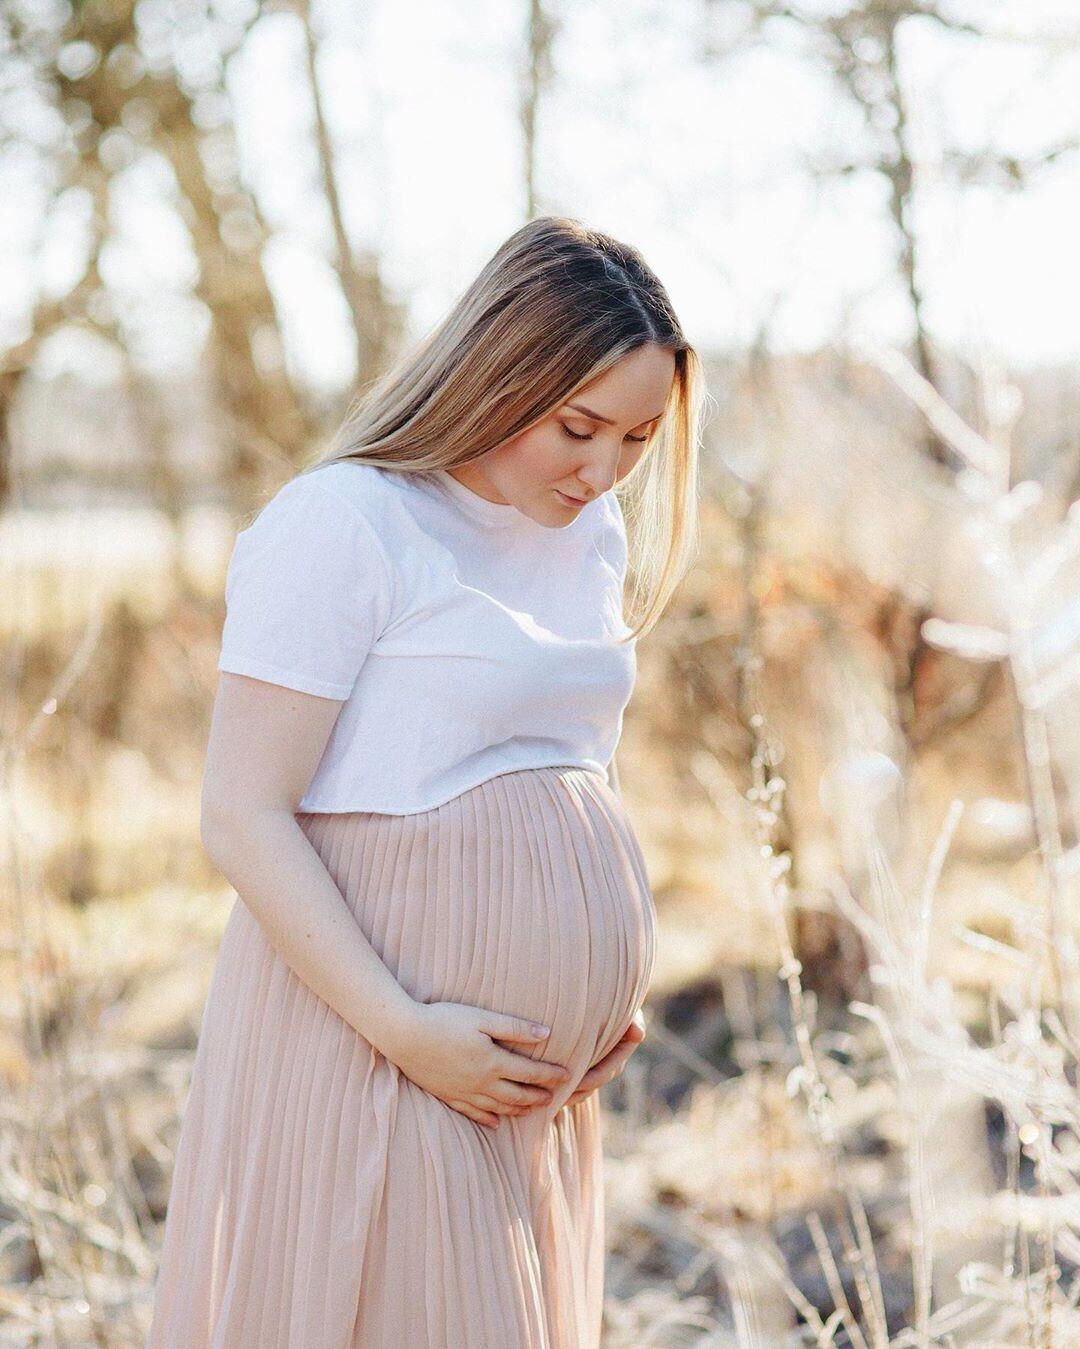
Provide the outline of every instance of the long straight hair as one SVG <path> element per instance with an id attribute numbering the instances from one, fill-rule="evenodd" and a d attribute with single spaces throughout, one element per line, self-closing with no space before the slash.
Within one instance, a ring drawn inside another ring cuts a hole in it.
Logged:
<path id="1" fill-rule="evenodd" d="M 353 401 L 327 450 L 302 469 L 304 473 L 331 461 L 352 459 L 393 471 L 421 472 L 464 466 L 528 429 L 633 350 L 649 342 L 674 352 L 675 372 L 670 399 L 642 457 L 615 488 L 628 531 L 629 641 L 652 629 L 697 550 L 697 469 L 701 411 L 707 394 L 700 359 L 683 334 L 666 291 L 637 249 L 568 217 L 542 216 L 521 227 L 502 244 L 439 324 Z"/>

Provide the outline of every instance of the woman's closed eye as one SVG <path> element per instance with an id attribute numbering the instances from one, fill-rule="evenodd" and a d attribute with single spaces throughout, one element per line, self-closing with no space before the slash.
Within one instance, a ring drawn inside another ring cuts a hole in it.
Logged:
<path id="1" fill-rule="evenodd" d="M 561 424 L 564 431 L 567 435 L 576 440 L 590 440 L 593 438 L 592 434 L 579 434 L 574 432 L 564 424 Z M 643 443 L 648 440 L 648 436 L 632 436 L 628 434 L 625 438 L 635 443 Z"/>

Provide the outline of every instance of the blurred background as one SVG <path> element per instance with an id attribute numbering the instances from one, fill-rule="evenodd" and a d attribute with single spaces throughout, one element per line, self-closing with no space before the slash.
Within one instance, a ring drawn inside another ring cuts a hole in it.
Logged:
<path id="1" fill-rule="evenodd" d="M 208 980 L 233 895 L 201 851 L 197 802 L 223 610 L 223 574 L 236 527 L 334 429 L 350 395 L 435 322 L 508 234 L 537 213 L 569 214 L 637 245 L 664 282 L 709 374 L 700 553 L 661 626 L 644 641 L 619 759 L 624 796 L 647 855 L 662 931 L 645 1041 L 604 1095 L 609 1241 L 605 1346 L 1080 1345 L 1077 873 L 1080 490 L 1080 14 L 1066 0 L 618 0 L 320 0 L 7 0 L 0 9 L 0 600 L 4 678 L 0 1082 L 0 1344 L 137 1346 L 145 1334 L 171 1166 Z"/>

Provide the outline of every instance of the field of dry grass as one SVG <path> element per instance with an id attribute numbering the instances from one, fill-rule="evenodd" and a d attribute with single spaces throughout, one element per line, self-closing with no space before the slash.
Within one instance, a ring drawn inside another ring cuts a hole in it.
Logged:
<path id="1" fill-rule="evenodd" d="M 605 1346 L 1038 1346 L 1080 1343 L 1077 1063 L 1075 748 L 1067 624 L 1080 541 L 1076 519 L 1030 488 L 1010 486 L 998 452 L 970 435 L 955 485 L 907 483 L 905 500 L 875 498 L 857 457 L 844 470 L 882 517 L 930 502 L 933 528 L 886 535 L 879 567 L 868 565 L 865 533 L 829 534 L 823 497 L 761 521 L 720 492 L 704 503 L 702 555 L 664 626 L 645 644 L 620 754 L 622 787 L 650 867 L 662 933 L 645 1040 L 620 1079 L 605 1088 L 609 1267 Z M 122 542 L 107 526 L 76 568 L 53 541 L 89 523 L 36 520 L 37 542 L 7 548 L 5 621 L 14 653 L 4 784 L 5 905 L 1 959 L 0 1344 L 137 1346 L 144 1335 L 177 1134 L 214 953 L 233 897 L 198 845 L 199 768 L 213 686 L 227 530 L 205 517 L 161 560 L 131 514 Z"/>

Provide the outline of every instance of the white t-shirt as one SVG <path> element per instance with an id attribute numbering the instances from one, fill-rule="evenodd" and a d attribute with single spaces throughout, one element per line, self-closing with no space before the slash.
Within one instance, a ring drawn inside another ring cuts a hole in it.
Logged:
<path id="1" fill-rule="evenodd" d="M 343 701 L 323 756 L 298 808 L 303 811 L 411 814 L 431 808 L 498 774 L 522 768 L 570 764 L 607 774 L 636 676 L 635 641 L 618 645 L 615 639 L 629 631 L 621 610 L 627 553 L 623 513 L 612 490 L 589 502 L 566 526 L 541 526 L 511 505 L 489 502 L 443 470 L 403 473 L 352 460 L 323 464 L 291 479 L 265 504 L 252 524 L 237 534 L 226 577 L 226 610 L 218 668 Z"/>

